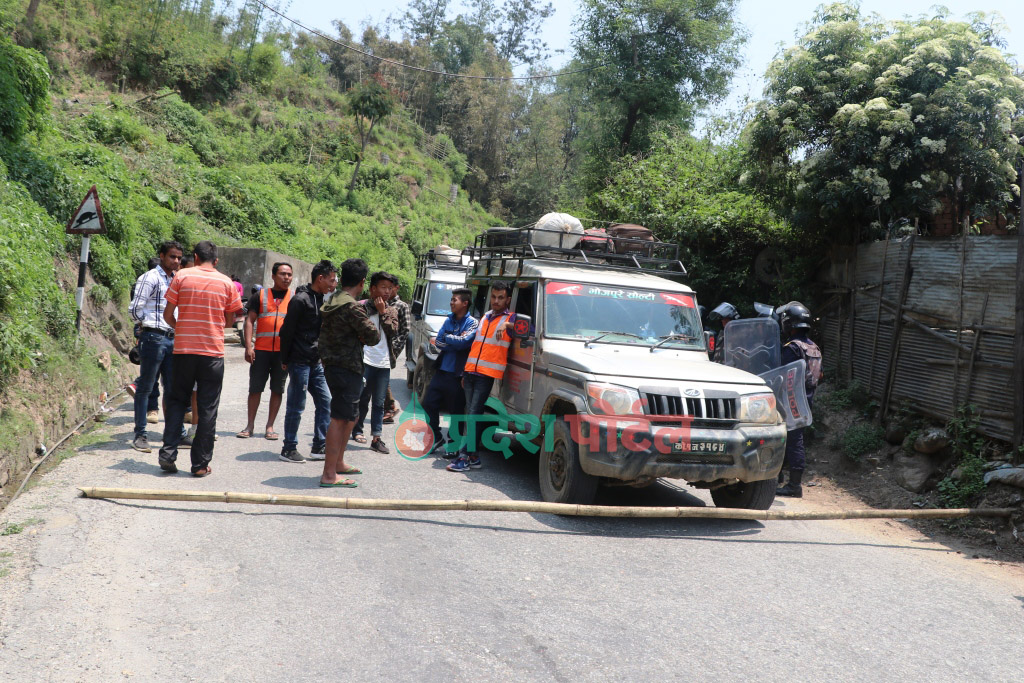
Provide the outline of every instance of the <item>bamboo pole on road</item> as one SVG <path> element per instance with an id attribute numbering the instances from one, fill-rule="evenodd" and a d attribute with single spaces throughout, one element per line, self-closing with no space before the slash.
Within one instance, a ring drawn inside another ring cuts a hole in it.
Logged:
<path id="1" fill-rule="evenodd" d="M 421 500 L 342 498 L 317 496 L 151 489 L 80 487 L 84 498 L 259 504 L 344 509 L 348 510 L 487 511 L 541 513 L 574 516 L 641 518 L 700 518 L 746 520 L 831 520 L 854 519 L 948 519 L 968 517 L 1010 517 L 1018 511 L 1014 508 L 950 509 L 861 509 L 826 511 L 751 510 L 727 508 L 618 506 L 581 505 L 509 500 Z"/>

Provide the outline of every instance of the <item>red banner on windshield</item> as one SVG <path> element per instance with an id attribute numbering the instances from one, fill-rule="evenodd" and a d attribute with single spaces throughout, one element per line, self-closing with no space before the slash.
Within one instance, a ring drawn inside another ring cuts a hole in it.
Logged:
<path id="1" fill-rule="evenodd" d="M 657 292 L 653 291 L 559 282 L 548 282 L 545 289 L 546 294 L 554 294 L 568 296 L 584 296 L 597 298 L 665 304 L 695 309 L 696 305 L 693 294 Z"/>

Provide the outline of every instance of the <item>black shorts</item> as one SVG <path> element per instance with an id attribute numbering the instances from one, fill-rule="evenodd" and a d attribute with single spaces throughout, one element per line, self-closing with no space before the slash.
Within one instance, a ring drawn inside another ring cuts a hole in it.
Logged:
<path id="1" fill-rule="evenodd" d="M 282 367 L 279 351 L 269 351 L 255 350 L 255 358 L 250 367 L 249 393 L 262 393 L 265 389 L 268 378 L 270 379 L 271 392 L 277 394 L 284 394 L 287 373 Z"/>
<path id="2" fill-rule="evenodd" d="M 331 394 L 330 418 L 348 421 L 357 421 L 359 412 L 358 404 L 364 385 L 362 373 L 357 373 L 339 366 L 330 366 L 324 365 L 324 372 L 326 381 Z"/>

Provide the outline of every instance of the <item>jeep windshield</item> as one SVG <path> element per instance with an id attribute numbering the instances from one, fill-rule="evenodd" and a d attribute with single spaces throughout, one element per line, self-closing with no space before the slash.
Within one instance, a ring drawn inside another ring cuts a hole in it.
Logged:
<path id="1" fill-rule="evenodd" d="M 450 303 L 452 292 L 456 289 L 462 288 L 466 285 L 460 283 L 440 282 L 431 282 L 424 308 L 425 315 L 440 316 L 446 316 L 451 313 Z"/>
<path id="2" fill-rule="evenodd" d="M 660 348 L 694 350 L 701 351 L 705 349 L 701 326 L 693 294 L 565 282 L 547 282 L 545 288 L 545 337 L 588 341 L 593 340 L 600 344 L 615 344 L 651 346 L 661 343 Z"/>

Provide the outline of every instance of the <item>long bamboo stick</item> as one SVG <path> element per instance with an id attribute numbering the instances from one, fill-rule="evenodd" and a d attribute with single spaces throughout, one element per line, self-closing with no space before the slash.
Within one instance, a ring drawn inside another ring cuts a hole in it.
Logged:
<path id="1" fill-rule="evenodd" d="M 645 518 L 705 518 L 751 520 L 818 520 L 903 518 L 922 519 L 947 519 L 967 517 L 1010 517 L 1017 511 L 1013 508 L 957 509 L 859 509 L 836 511 L 805 511 L 751 510 L 727 508 L 617 506 L 582 505 L 510 500 L 418 500 L 343 498 L 316 496 L 150 489 L 136 489 L 93 487 L 79 487 L 84 497 L 93 498 L 260 504 L 363 510 L 408 510 L 431 511 L 455 510 L 470 511 L 533 512 L 573 516 Z"/>

